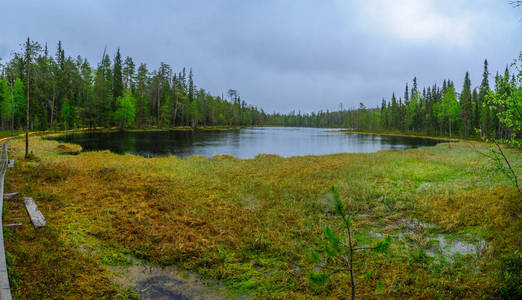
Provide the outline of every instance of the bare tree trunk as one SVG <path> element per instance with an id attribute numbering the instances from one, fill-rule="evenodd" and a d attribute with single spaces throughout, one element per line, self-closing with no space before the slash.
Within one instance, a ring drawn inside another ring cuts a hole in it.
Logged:
<path id="1" fill-rule="evenodd" d="M 160 96 L 159 91 L 160 93 L 160 85 L 158 82 L 157 93 L 157 117 L 158 127 L 160 124 Z"/>
<path id="2" fill-rule="evenodd" d="M 51 110 L 50 127 L 52 130 L 53 126 L 54 109 L 55 103 L 55 85 L 53 85 L 53 92 L 52 99 Z"/>
<path id="3" fill-rule="evenodd" d="M 451 120 L 449 120 L 449 134 L 450 138 L 449 143 L 449 148 L 451 148 Z"/>
<path id="4" fill-rule="evenodd" d="M 14 136 L 14 104 L 13 87 L 13 83 L 11 80 L 11 131 Z"/>
<path id="5" fill-rule="evenodd" d="M 176 93 L 175 97 L 176 95 L 176 100 L 174 112 L 172 126 L 175 127 L 176 125 L 175 123 L 177 114 L 178 106 L 178 96 Z"/>

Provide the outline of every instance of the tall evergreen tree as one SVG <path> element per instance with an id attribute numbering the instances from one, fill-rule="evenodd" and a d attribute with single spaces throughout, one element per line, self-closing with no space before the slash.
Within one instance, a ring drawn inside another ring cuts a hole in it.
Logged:
<path id="1" fill-rule="evenodd" d="M 135 65 L 135 63 L 131 57 L 127 56 L 124 63 L 123 74 L 124 84 L 124 88 L 133 90 L 134 88 Z"/>
<path id="2" fill-rule="evenodd" d="M 406 106 L 409 102 L 409 92 L 408 83 L 406 83 L 404 95 L 405 102 Z"/>
<path id="3" fill-rule="evenodd" d="M 489 114 L 488 110 L 484 109 L 480 109 L 485 101 L 485 98 L 489 90 L 489 79 L 488 64 L 487 59 L 484 62 L 484 67 L 483 76 L 480 87 L 478 98 L 478 102 L 477 104 L 479 108 L 476 112 L 480 114 L 477 117 L 479 121 L 482 134 L 488 136 Z"/>
<path id="4" fill-rule="evenodd" d="M 411 95 L 414 96 L 412 95 L 418 92 L 417 85 L 417 80 L 415 76 L 413 79 L 413 85 L 411 91 Z"/>
<path id="5" fill-rule="evenodd" d="M 460 97 L 460 103 L 462 110 L 462 126 L 463 132 L 462 132 L 464 136 L 468 136 L 471 125 L 472 108 L 471 89 L 471 83 L 468 72 L 466 72 L 462 91 Z"/>
<path id="6" fill-rule="evenodd" d="M 113 67 L 113 79 L 112 88 L 113 96 L 114 100 L 115 100 L 123 95 L 123 82 L 122 65 L 122 61 L 120 51 L 118 47 L 114 60 Z"/>
<path id="7" fill-rule="evenodd" d="M 25 108 L 26 112 L 25 135 L 26 144 L 25 145 L 25 157 L 28 158 L 29 156 L 29 141 L 28 137 L 30 116 L 30 99 L 31 83 L 33 79 L 33 63 L 35 58 L 38 54 L 41 49 L 41 47 L 38 42 L 32 41 L 28 37 L 25 44 L 24 61 L 25 76 L 26 86 L 26 106 Z"/>

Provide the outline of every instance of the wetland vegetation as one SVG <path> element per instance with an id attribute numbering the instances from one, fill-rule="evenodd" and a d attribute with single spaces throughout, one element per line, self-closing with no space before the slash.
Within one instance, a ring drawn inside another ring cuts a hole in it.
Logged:
<path id="1" fill-rule="evenodd" d="M 119 155 L 106 151 L 67 154 L 80 151 L 78 146 L 31 136 L 34 159 L 22 159 L 23 140 L 12 140 L 12 154 L 17 160 L 6 178 L 6 190 L 34 196 L 50 224 L 42 230 L 35 230 L 23 219 L 24 227 L 5 227 L 6 247 L 13 292 L 22 298 L 94 295 L 132 297 L 132 292 L 112 280 L 111 267 L 131 265 L 133 257 L 158 265 L 174 265 L 195 272 L 208 280 L 218 281 L 233 295 L 263 298 L 342 297 L 350 294 L 347 273 L 336 273 L 326 285 L 317 285 L 308 280 L 318 266 L 311 253 L 323 251 L 325 242 L 324 231 L 327 225 L 337 232 L 343 232 L 343 228 L 327 200 L 330 186 L 336 186 L 343 201 L 354 215 L 354 244 L 361 246 L 373 245 L 390 236 L 392 241 L 387 253 L 361 252 L 356 254 L 354 266 L 360 293 L 386 295 L 390 297 L 442 297 L 465 298 L 487 297 L 518 288 L 516 275 L 520 237 L 520 196 L 508 179 L 473 149 L 486 150 L 488 145 L 476 142 L 442 143 L 432 147 L 396 151 L 283 158 L 277 155 L 261 155 L 245 160 L 225 155 L 210 158 L 197 156 L 181 159 L 173 156 L 148 158 L 128 154 Z M 16 222 L 24 212 L 19 201 L 6 200 L 4 222 Z M 508 150 L 514 166 L 520 168 L 522 162 L 519 150 Z"/>

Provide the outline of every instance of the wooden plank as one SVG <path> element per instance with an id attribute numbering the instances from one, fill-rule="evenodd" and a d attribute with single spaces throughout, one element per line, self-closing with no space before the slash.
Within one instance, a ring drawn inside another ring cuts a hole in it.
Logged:
<path id="1" fill-rule="evenodd" d="M 2 216 L 3 208 L 3 196 L 1 201 L 0 199 L 0 299 L 4 300 L 10 300 L 12 299 L 9 282 L 6 262 L 4 245 L 3 228 L 2 224 L 3 224 Z M 5 169 L 0 170 L 0 195 L 4 195 L 4 181 Z"/>
<path id="2" fill-rule="evenodd" d="M 44 217 L 38 209 L 38 208 L 33 199 L 29 197 L 24 197 L 24 201 L 26 208 L 27 211 L 34 226 L 38 228 L 46 225 L 46 222 Z"/>
<path id="3" fill-rule="evenodd" d="M 13 192 L 15 193 L 10 193 L 4 194 L 3 199 L 6 200 L 10 200 L 15 198 L 18 194 L 18 192 Z"/>

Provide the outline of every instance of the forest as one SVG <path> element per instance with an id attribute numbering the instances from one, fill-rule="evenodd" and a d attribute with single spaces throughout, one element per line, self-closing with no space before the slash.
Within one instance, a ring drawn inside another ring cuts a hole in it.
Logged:
<path id="1" fill-rule="evenodd" d="M 30 130 L 67 129 L 83 127 L 131 127 L 135 128 L 189 126 L 195 128 L 199 125 L 241 126 L 262 125 L 350 128 L 360 130 L 414 132 L 429 135 L 466 137 L 475 136 L 509 138 L 512 133 L 499 119 L 500 107 L 488 100 L 490 93 L 502 93 L 509 90 L 508 86 L 516 84 L 515 74 L 511 74 L 508 65 L 502 75 L 497 72 L 491 84 L 487 60 L 484 61 L 483 78 L 480 85 L 473 87 L 467 71 L 464 77 L 464 84 L 459 90 L 450 79 L 443 80 L 442 84 L 419 88 L 415 77 L 410 88 L 407 82 L 402 96 L 392 95 L 390 100 L 382 99 L 381 107 L 369 108 L 362 101 L 357 109 L 333 111 L 320 111 L 316 113 L 266 113 L 261 109 L 246 103 L 236 90 L 229 89 L 226 95 L 215 96 L 196 86 L 192 69 L 175 72 L 171 66 L 162 62 L 157 70 L 150 70 L 145 63 L 137 65 L 131 57 L 122 57 L 119 47 L 112 59 L 105 49 L 101 61 L 94 66 L 81 56 L 74 57 L 65 55 L 64 46 L 59 41 L 55 55 L 50 54 L 47 44 L 42 45 L 28 38 L 18 51 L 13 53 L 10 60 L 1 65 L 0 88 L 0 123 L 3 129 L 23 129 L 28 121 Z M 26 117 L 26 105 L 31 109 Z"/>
<path id="2" fill-rule="evenodd" d="M 510 74 L 510 69 L 507 65 L 503 74 L 496 73 L 494 77 L 494 87 L 490 86 L 487 60 L 485 59 L 483 77 L 480 85 L 472 88 L 469 73 L 465 73 L 462 89 L 457 89 L 453 81 L 449 79 L 443 81 L 441 86 L 436 84 L 420 89 L 417 85 L 417 78 L 414 78 L 410 89 L 407 82 L 404 91 L 404 95 L 398 97 L 393 93 L 390 100 L 383 99 L 380 107 L 368 109 L 364 103 L 360 103 L 358 109 L 334 111 L 322 111 L 310 114 L 293 113 L 287 114 L 274 114 L 269 116 L 269 123 L 284 126 L 332 127 L 349 128 L 360 130 L 412 132 L 435 136 L 458 136 L 463 137 L 478 136 L 505 139 L 510 138 L 513 132 L 502 123 L 499 116 L 504 108 L 494 104 L 491 100 L 492 93 L 499 94 L 509 94 L 513 89 L 508 88 L 517 84 L 516 74 Z"/>
<path id="3" fill-rule="evenodd" d="M 26 125 L 26 103 L 29 103 L 29 128 L 33 130 L 109 127 L 147 127 L 156 126 L 163 127 L 209 125 L 251 125 L 264 123 L 264 112 L 242 101 L 237 91 L 231 89 L 227 91 L 228 101 L 222 96 L 213 96 L 203 89 L 195 86 L 192 70 L 183 69 L 177 73 L 167 64 L 162 62 L 157 70 L 151 70 L 143 63 L 137 65 L 131 57 L 123 58 L 118 48 L 113 58 L 105 51 L 100 62 L 95 67 L 81 56 L 74 57 L 66 55 L 62 42 L 58 43 L 54 56 L 50 54 L 47 44 L 43 45 L 28 38 L 19 51 L 13 53 L 12 58 L 1 66 L 0 87 L 0 96 L 1 124 L 4 129 L 21 128 Z"/>

